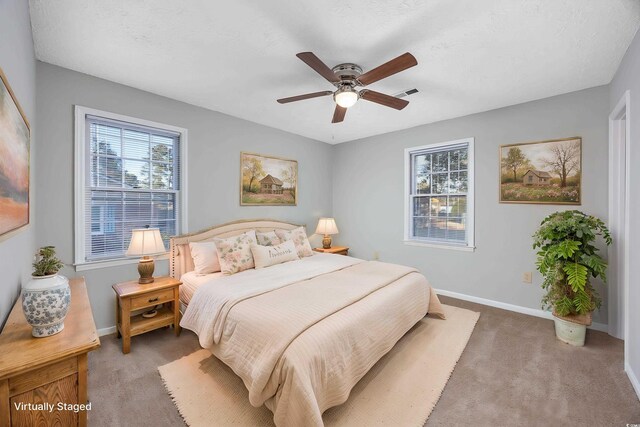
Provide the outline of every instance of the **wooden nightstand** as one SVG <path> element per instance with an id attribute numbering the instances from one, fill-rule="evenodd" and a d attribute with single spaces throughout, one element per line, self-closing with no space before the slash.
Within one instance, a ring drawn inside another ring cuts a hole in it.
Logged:
<path id="1" fill-rule="evenodd" d="M 117 326 L 118 338 L 122 337 L 122 351 L 126 354 L 130 352 L 131 337 L 151 331 L 165 326 L 174 325 L 176 337 L 180 334 L 179 291 L 180 281 L 169 277 L 156 277 L 153 283 L 145 284 L 139 284 L 137 280 L 120 283 L 112 286 L 117 295 Z M 140 314 L 132 316 L 132 312 L 153 307 L 160 304 L 164 305 L 153 318 L 145 318 Z"/>
<path id="2" fill-rule="evenodd" d="M 317 252 L 328 253 L 342 255 L 348 255 L 349 248 L 347 247 L 338 246 L 334 246 L 328 249 L 320 248 L 314 248 L 313 250 Z"/>

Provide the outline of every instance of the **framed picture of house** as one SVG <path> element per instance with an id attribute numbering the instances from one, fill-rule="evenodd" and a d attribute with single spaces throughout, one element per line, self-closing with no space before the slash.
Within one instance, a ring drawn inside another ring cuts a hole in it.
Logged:
<path id="1" fill-rule="evenodd" d="M 0 238 L 7 237 L 13 232 L 24 227 L 29 224 L 29 191 L 30 187 L 29 174 L 30 127 L 26 117 L 4 74 L 0 68 Z"/>
<path id="2" fill-rule="evenodd" d="M 244 206 L 295 206 L 297 202 L 297 188 L 298 166 L 297 161 L 283 158 L 252 153 L 241 152 L 241 161 L 240 204 Z"/>
<path id="3" fill-rule="evenodd" d="M 499 199 L 500 203 L 560 204 L 573 205 L 581 205 L 582 141 L 580 137 L 569 138 L 500 146 L 500 186 Z"/>

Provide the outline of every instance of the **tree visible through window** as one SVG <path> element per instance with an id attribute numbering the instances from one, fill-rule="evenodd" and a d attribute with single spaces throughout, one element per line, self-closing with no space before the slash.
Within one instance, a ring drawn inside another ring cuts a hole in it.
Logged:
<path id="1" fill-rule="evenodd" d="M 470 245 L 472 238 L 469 234 L 473 213 L 469 205 L 470 193 L 472 189 L 472 178 L 470 174 L 470 142 L 457 142 L 450 144 L 439 144 L 432 146 L 419 147 L 407 150 L 409 182 L 408 195 L 409 213 L 407 228 L 407 239 L 416 241 L 466 245 Z"/>

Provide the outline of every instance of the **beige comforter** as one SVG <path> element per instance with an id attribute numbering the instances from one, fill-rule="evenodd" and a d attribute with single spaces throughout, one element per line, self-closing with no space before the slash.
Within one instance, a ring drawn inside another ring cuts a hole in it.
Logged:
<path id="1" fill-rule="evenodd" d="M 322 411 L 346 401 L 351 389 L 366 373 L 427 311 L 442 315 L 439 301 L 424 277 L 412 268 L 378 262 L 366 262 L 346 257 L 324 255 L 324 259 L 317 256 L 305 266 L 293 265 L 291 276 L 304 279 L 286 279 L 286 273 L 278 280 L 271 279 L 230 291 L 218 281 L 207 290 L 205 284 L 195 293 L 181 324 L 199 334 L 201 344 L 212 344 L 208 348 L 240 376 L 248 390 L 251 404 L 255 406 L 266 404 L 274 413 L 274 420 L 277 426 L 322 426 Z M 300 276 L 304 270 L 314 270 L 309 274 Z"/>

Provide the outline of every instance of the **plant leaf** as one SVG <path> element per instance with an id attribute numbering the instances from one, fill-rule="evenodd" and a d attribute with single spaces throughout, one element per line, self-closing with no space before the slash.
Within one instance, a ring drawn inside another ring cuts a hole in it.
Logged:
<path id="1" fill-rule="evenodd" d="M 565 265 L 563 269 L 567 276 L 567 280 L 573 291 L 576 292 L 583 291 L 586 285 L 588 273 L 588 268 L 581 264 L 577 262 L 572 262 Z"/>
<path id="2" fill-rule="evenodd" d="M 581 291 L 576 293 L 575 298 L 574 296 L 573 304 L 575 307 L 577 314 L 586 314 L 592 311 L 594 307 L 594 305 L 589 295 L 585 291 Z"/>
<path id="3" fill-rule="evenodd" d="M 604 276 L 607 266 L 607 262 L 603 260 L 600 256 L 594 254 L 590 255 L 585 255 L 581 258 L 581 262 L 590 268 L 594 277 L 600 275 Z"/>
<path id="4" fill-rule="evenodd" d="M 558 252 L 564 259 L 568 259 L 572 257 L 576 251 L 578 251 L 582 243 L 578 241 L 572 240 L 564 240 L 557 245 Z"/>
<path id="5" fill-rule="evenodd" d="M 564 296 L 556 302 L 555 309 L 557 313 L 561 316 L 565 316 L 571 313 L 571 312 L 573 308 L 573 301 L 566 296 Z"/>

